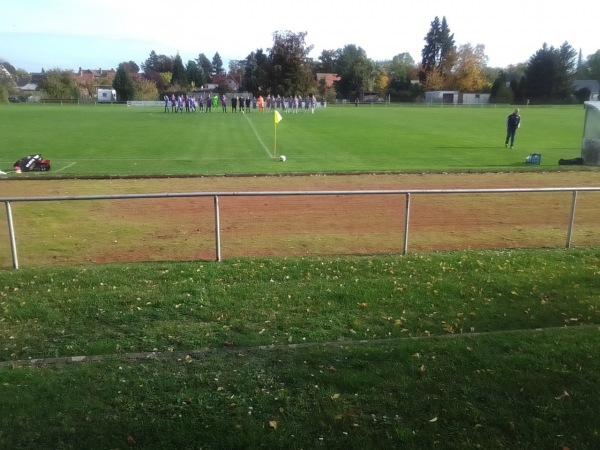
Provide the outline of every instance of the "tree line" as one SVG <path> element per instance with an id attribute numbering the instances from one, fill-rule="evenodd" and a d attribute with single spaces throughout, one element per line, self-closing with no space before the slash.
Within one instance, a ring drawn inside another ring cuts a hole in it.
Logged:
<path id="1" fill-rule="evenodd" d="M 233 77 L 239 84 L 240 90 L 259 95 L 279 95 L 284 96 L 312 93 L 329 102 L 339 99 L 355 100 L 366 93 L 395 101 L 419 101 L 427 90 L 457 90 L 463 92 L 491 93 L 491 102 L 508 103 L 572 103 L 589 99 L 591 92 L 575 92 L 573 86 L 574 79 L 587 79 L 600 80 L 600 49 L 585 59 L 566 42 L 557 48 L 545 44 L 525 62 L 500 69 L 488 67 L 484 44 L 465 44 L 457 46 L 446 18 L 435 17 L 424 39 L 425 43 L 418 63 L 407 53 L 399 53 L 390 60 L 376 61 L 370 59 L 361 47 L 351 44 L 338 49 L 324 50 L 315 61 L 308 56 L 314 47 L 306 43 L 307 32 L 277 31 L 273 33 L 273 46 L 268 50 L 259 49 L 252 51 L 244 60 L 230 60 L 227 72 L 218 51 L 211 59 L 201 52 L 197 58 L 184 63 L 180 55 L 169 56 L 151 51 L 148 58 L 139 66 L 133 61 L 119 63 L 113 80 L 108 80 L 116 91 L 120 100 L 157 100 L 164 95 L 192 92 L 217 79 L 219 83 L 215 90 L 220 94 L 229 91 L 225 76 Z M 60 69 L 53 69 L 45 73 L 39 88 L 52 98 L 78 98 L 82 89 L 68 72 Z M 323 79 L 317 82 L 316 73 L 334 73 L 339 78 L 329 87 Z M 8 64 L 7 70 L 17 75 L 24 75 Z M 93 86 L 88 86 L 91 96 Z"/>

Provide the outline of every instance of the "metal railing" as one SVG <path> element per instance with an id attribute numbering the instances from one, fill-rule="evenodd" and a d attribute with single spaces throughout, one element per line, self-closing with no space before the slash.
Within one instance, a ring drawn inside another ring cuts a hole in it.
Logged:
<path id="1" fill-rule="evenodd" d="M 412 190 L 357 190 L 335 191 L 266 191 L 244 192 L 210 192 L 164 193 L 105 195 L 59 196 L 35 197 L 0 197 L 0 202 L 5 203 L 13 267 L 19 269 L 17 246 L 11 204 L 21 202 L 73 201 L 170 198 L 181 198 L 212 197 L 214 204 L 215 260 L 222 261 L 219 198 L 224 197 L 292 196 L 331 196 L 394 195 L 405 196 L 405 202 L 404 233 L 402 251 L 403 256 L 408 252 L 411 197 L 417 195 L 429 195 L 434 194 L 441 195 L 517 193 L 547 193 L 568 192 L 572 193 L 570 216 L 566 233 L 566 248 L 570 248 L 575 217 L 578 192 L 600 192 L 600 187 L 562 187 L 560 188 L 507 188 L 485 189 L 434 189 Z"/>

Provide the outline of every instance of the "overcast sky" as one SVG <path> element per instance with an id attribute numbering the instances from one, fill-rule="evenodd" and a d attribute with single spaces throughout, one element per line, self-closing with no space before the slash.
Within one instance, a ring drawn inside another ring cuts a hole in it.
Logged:
<path id="1" fill-rule="evenodd" d="M 420 61 L 425 37 L 434 18 L 445 16 L 457 44 L 484 44 L 490 67 L 504 67 L 526 61 L 545 43 L 557 47 L 566 41 L 585 58 L 600 48 L 596 25 L 600 19 L 600 3 L 592 0 L 574 0 L 561 4 L 536 0 L 507 0 L 496 2 L 481 0 L 419 0 L 408 2 L 396 0 L 363 1 L 349 0 L 339 1 L 305 0 L 301 1 L 273 0 L 210 2 L 195 0 L 159 1 L 115 0 L 31 0 L 2 2 L 0 21 L 0 59 L 18 68 L 37 73 L 40 69 L 116 68 L 120 62 L 132 60 L 141 66 L 152 51 L 174 57 L 178 52 L 185 63 L 203 53 L 210 59 L 218 52 L 227 68 L 229 59 L 244 59 L 250 52 L 260 49 L 266 50 L 272 46 L 274 31 L 307 32 L 306 44 L 315 47 L 309 56 L 317 59 L 323 50 L 334 50 L 352 44 L 364 49 L 369 58 L 377 61 L 390 59 L 399 53 L 408 52 L 416 62 Z"/>

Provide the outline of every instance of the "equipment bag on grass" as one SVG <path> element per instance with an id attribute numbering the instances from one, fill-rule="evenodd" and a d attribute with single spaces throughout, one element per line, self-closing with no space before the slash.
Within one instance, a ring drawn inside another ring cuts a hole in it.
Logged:
<path id="1" fill-rule="evenodd" d="M 15 172 L 38 171 L 49 171 L 51 167 L 50 164 L 50 160 L 44 158 L 39 154 L 35 154 L 33 155 L 29 155 L 15 162 L 13 169 Z"/>

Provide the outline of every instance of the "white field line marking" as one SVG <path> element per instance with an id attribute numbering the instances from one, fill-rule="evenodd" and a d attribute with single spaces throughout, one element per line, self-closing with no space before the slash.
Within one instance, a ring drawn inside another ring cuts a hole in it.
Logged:
<path id="1" fill-rule="evenodd" d="M 59 172 L 63 170 L 67 169 L 75 165 L 76 163 L 77 162 L 73 162 L 57 170 L 53 170 L 53 172 Z"/>
<path id="2" fill-rule="evenodd" d="M 248 117 L 245 117 L 245 118 L 251 127 L 257 139 L 271 160 L 273 156 L 269 149 L 261 139 L 257 131 L 251 121 Z"/>

